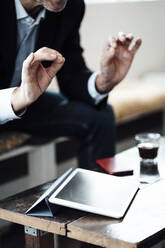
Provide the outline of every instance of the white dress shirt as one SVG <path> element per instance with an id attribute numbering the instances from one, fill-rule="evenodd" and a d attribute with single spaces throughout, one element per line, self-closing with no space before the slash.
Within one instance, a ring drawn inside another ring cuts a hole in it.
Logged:
<path id="1" fill-rule="evenodd" d="M 23 41 L 26 36 L 29 35 L 30 37 L 31 43 L 31 47 L 34 47 L 36 36 L 36 32 L 31 32 L 31 31 L 34 27 L 35 26 L 39 26 L 39 25 L 41 18 L 45 18 L 45 9 L 41 11 L 36 19 L 34 19 L 28 15 L 28 14 L 22 5 L 20 1 L 21 0 L 15 0 L 16 12 L 17 21 L 18 29 L 18 42 L 17 46 L 19 50 L 20 45 Z M 15 114 L 11 105 L 11 96 L 15 88 L 15 87 L 10 87 L 12 88 L 0 90 L 0 124 L 3 124 L 8 121 L 15 119 L 19 119 L 20 117 Z M 94 72 L 91 76 L 88 81 L 88 91 L 92 98 L 95 99 L 95 103 L 98 104 L 101 100 L 107 96 L 107 94 L 99 94 L 96 89 L 95 87 L 95 83 L 96 77 L 98 74 L 98 72 Z M 20 70 L 20 68 L 17 68 L 17 64 L 16 62 L 15 70 L 12 81 L 14 81 L 16 77 L 17 78 L 16 74 L 17 70 Z M 17 62 L 18 57 L 17 55 L 16 61 Z M 11 86 L 12 86 L 12 82 L 11 81 Z"/>

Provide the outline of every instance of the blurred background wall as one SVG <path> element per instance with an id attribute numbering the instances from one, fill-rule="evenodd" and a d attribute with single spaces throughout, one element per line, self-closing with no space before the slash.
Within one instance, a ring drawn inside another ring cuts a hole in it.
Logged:
<path id="1" fill-rule="evenodd" d="M 127 78 L 132 78 L 141 76 L 145 73 L 152 71 L 165 71 L 165 1 L 160 0 L 150 1 L 140 0 L 142 1 L 108 0 L 86 0 L 86 13 L 81 28 L 81 33 L 82 45 L 85 50 L 84 55 L 89 67 L 94 70 L 98 70 L 102 49 L 109 35 L 116 35 L 118 31 L 131 32 L 137 37 L 141 37 L 143 41 L 142 46 L 138 52 Z"/>

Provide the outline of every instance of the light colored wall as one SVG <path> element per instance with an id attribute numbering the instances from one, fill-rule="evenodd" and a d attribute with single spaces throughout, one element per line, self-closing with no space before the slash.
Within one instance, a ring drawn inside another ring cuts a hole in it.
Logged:
<path id="1" fill-rule="evenodd" d="M 100 4 L 97 0 L 95 4 L 93 0 L 90 5 L 90 0 L 86 0 L 86 14 L 81 27 L 81 37 L 82 45 L 85 50 L 84 55 L 88 65 L 92 70 L 98 70 L 102 49 L 108 36 L 111 35 L 117 34 L 118 31 L 131 32 L 137 37 L 142 37 L 144 43 L 136 55 L 134 62 L 128 75 L 129 78 L 140 76 L 144 73 L 152 71 L 165 71 L 165 2 L 161 0 L 157 1 L 143 1 L 135 2 L 119 1 L 116 3 L 110 1 L 109 3 L 100 0 Z"/>

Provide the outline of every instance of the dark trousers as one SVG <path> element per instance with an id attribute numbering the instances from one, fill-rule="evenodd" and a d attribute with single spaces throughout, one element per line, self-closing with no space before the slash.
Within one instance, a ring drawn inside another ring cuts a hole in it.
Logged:
<path id="1" fill-rule="evenodd" d="M 100 109 L 91 106 L 85 103 L 74 101 L 70 101 L 66 98 L 59 94 L 52 92 L 45 92 L 36 102 L 29 107 L 27 111 L 24 115 L 20 120 L 15 120 L 1 126 L 2 130 L 6 129 L 23 131 L 27 132 L 44 137 L 52 138 L 63 136 L 74 137 L 78 139 L 80 145 L 79 148 L 79 156 L 78 154 L 79 167 L 91 169 L 95 163 L 96 159 L 113 156 L 115 152 L 115 126 L 114 115 L 111 106 L 107 105 Z"/>

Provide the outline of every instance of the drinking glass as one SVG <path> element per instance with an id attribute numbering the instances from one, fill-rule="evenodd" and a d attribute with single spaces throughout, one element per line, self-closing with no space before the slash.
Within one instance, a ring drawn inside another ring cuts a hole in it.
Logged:
<path id="1" fill-rule="evenodd" d="M 140 133 L 135 136 L 135 140 L 136 140 L 139 153 L 141 160 L 142 163 L 145 164 L 149 164 L 154 165 L 152 164 L 156 163 L 156 159 L 158 152 L 159 147 L 160 135 L 159 133 Z"/>
<path id="2" fill-rule="evenodd" d="M 159 147 L 160 134 L 158 133 L 140 133 L 135 136 L 135 139 L 137 143 L 137 146 L 141 160 L 140 161 L 139 167 L 138 176 L 140 183 L 144 185 L 144 184 L 153 183 L 159 180 L 160 180 L 159 170 L 158 169 L 158 165 L 156 161 L 157 156 Z"/>

